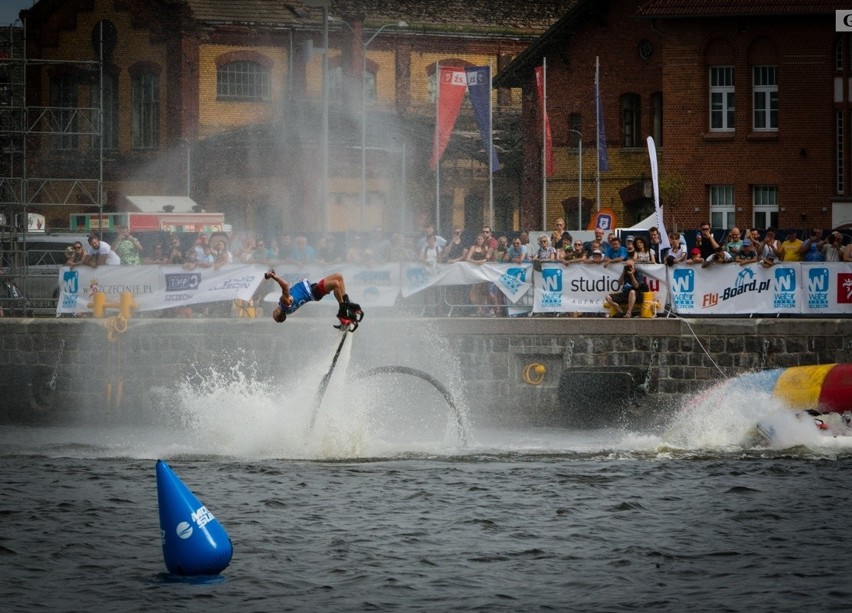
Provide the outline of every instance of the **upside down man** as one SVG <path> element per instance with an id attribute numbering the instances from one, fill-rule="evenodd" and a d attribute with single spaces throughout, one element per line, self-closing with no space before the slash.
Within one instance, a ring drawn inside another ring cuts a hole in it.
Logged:
<path id="1" fill-rule="evenodd" d="M 264 274 L 264 278 L 274 280 L 281 288 L 282 293 L 277 305 L 272 314 L 274 321 L 281 323 L 285 321 L 287 316 L 292 314 L 304 304 L 311 301 L 318 301 L 328 294 L 332 293 L 339 303 L 339 309 L 337 314 L 340 324 L 334 327 L 354 331 L 363 317 L 363 312 L 360 305 L 351 302 L 346 292 L 344 280 L 341 274 L 333 273 L 314 283 L 304 279 L 292 285 L 276 274 L 273 268 Z"/>

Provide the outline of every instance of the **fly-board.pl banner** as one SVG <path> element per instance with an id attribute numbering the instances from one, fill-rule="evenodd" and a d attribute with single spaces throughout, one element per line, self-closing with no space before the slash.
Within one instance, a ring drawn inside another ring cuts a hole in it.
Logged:
<path id="1" fill-rule="evenodd" d="M 815 263 L 784 262 L 767 268 L 757 264 L 742 266 L 731 264 L 712 265 L 708 267 L 680 265 L 669 271 L 672 308 L 680 314 L 718 314 L 722 315 L 763 314 L 790 314 L 827 315 L 852 313 L 852 263 Z"/>

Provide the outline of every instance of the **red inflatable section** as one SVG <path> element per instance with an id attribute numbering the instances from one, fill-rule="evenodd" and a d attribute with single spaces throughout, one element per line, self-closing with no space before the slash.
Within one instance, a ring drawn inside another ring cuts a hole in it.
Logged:
<path id="1" fill-rule="evenodd" d="M 841 363 L 836 365 L 827 373 L 823 382 L 819 397 L 819 408 L 825 412 L 842 412 L 852 410 L 852 363 Z"/>

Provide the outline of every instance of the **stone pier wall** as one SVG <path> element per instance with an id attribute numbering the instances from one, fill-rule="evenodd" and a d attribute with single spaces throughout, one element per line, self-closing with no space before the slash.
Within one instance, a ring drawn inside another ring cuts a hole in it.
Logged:
<path id="1" fill-rule="evenodd" d="M 351 337 L 349 369 L 354 372 L 383 366 L 403 366 L 428 373 L 468 405 L 481 423 L 538 425 L 594 425 L 595 417 L 628 403 L 660 406 L 705 388 L 723 378 L 750 370 L 852 361 L 852 319 L 657 319 L 537 318 L 505 319 L 372 317 Z M 69 421 L 94 423 L 152 415 L 151 407 L 180 386 L 195 385 L 202 395 L 214 371 L 218 378 L 236 377 L 285 387 L 300 385 L 326 371 L 341 337 L 326 318 L 296 317 L 279 326 L 266 319 L 106 319 L 0 319 L 1 421 L 12 422 L 59 423 Z M 402 378 L 391 383 L 405 396 L 407 382 Z"/>

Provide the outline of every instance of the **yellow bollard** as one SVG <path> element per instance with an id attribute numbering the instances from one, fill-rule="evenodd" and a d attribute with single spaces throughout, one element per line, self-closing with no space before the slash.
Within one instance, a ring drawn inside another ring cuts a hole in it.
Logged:
<path id="1" fill-rule="evenodd" d="M 120 296 L 120 301 L 117 303 L 110 303 L 106 301 L 106 294 L 102 292 L 97 292 L 92 297 L 92 301 L 86 305 L 92 308 L 94 318 L 104 318 L 106 309 L 108 308 L 113 309 L 117 308 L 121 317 L 128 320 L 132 315 L 132 311 L 138 307 L 134 300 L 132 292 L 123 292 Z"/>
<path id="2" fill-rule="evenodd" d="M 92 297 L 92 301 L 90 304 L 92 308 L 94 317 L 99 318 L 103 318 L 105 314 L 105 310 L 107 305 L 106 300 L 106 294 L 102 292 L 96 292 Z"/>
<path id="3" fill-rule="evenodd" d="M 643 318 L 653 318 L 659 308 L 659 304 L 655 299 L 654 293 L 649 291 L 650 292 L 643 292 L 642 297 L 643 297 L 640 309 L 640 316 Z"/>
<path id="4" fill-rule="evenodd" d="M 133 309 L 138 308 L 131 292 L 124 292 L 120 295 L 119 312 L 121 316 L 127 319 L 131 318 Z"/>

